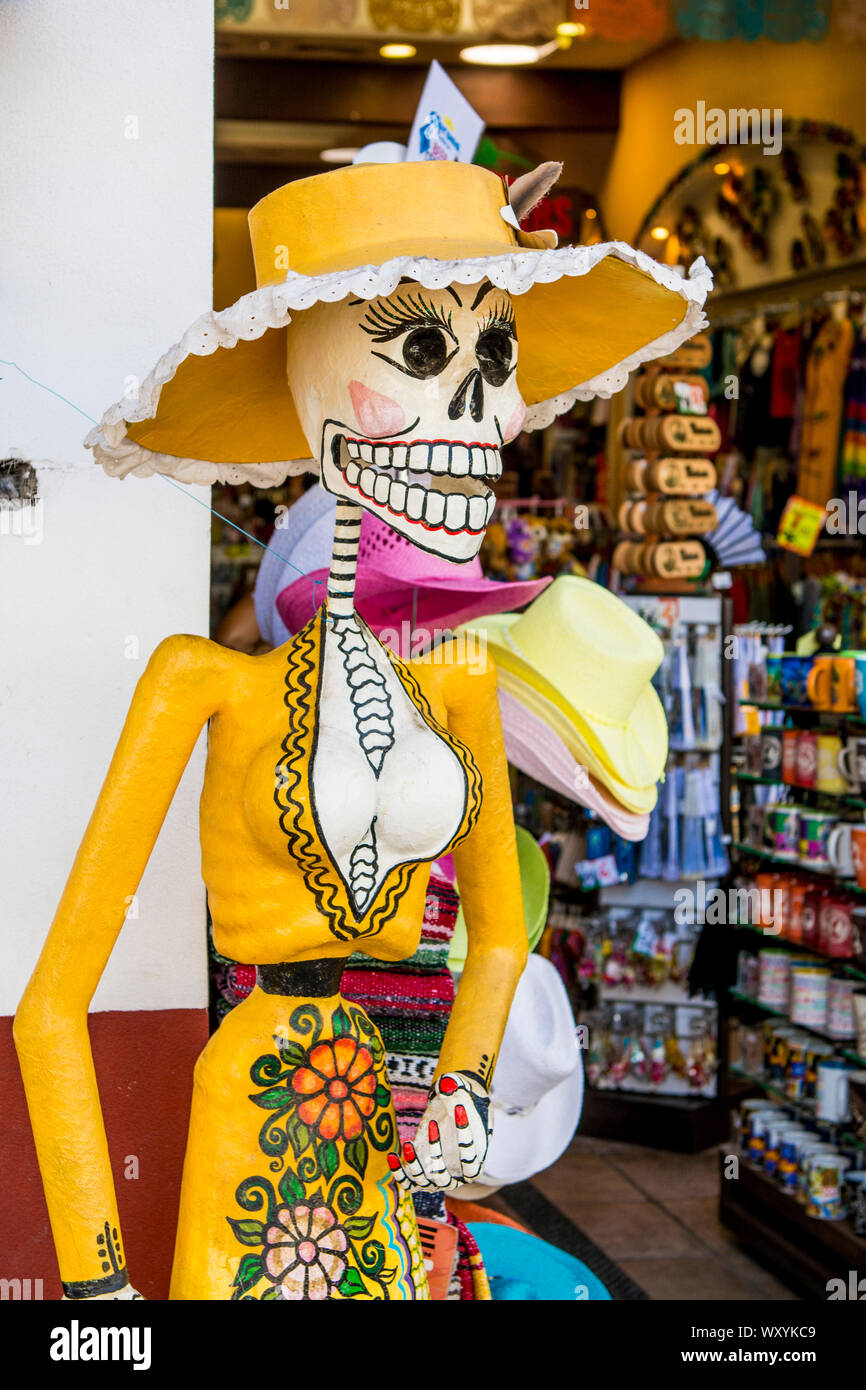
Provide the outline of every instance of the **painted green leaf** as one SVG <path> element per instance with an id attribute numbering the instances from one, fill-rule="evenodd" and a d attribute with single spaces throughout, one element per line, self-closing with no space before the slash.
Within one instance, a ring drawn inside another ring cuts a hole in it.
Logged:
<path id="1" fill-rule="evenodd" d="M 278 1044 L 278 1050 L 281 1060 L 288 1065 L 293 1066 L 298 1066 L 305 1060 L 306 1052 L 304 1045 L 296 1041 L 287 1040 Z"/>
<path id="2" fill-rule="evenodd" d="M 389 1089 L 385 1086 L 380 1084 L 375 1089 L 374 1096 L 377 1106 L 384 1107 L 389 1104 L 391 1098 Z"/>
<path id="3" fill-rule="evenodd" d="M 381 1270 L 378 1276 L 379 1281 L 387 1285 L 395 1280 L 397 1273 L 396 1267 L 389 1267 Z"/>
<path id="4" fill-rule="evenodd" d="M 254 1095 L 249 1098 L 258 1106 L 262 1108 L 275 1110 L 288 1106 L 293 1102 L 293 1098 L 286 1087 L 272 1087 L 258 1095 Z"/>
<path id="5" fill-rule="evenodd" d="M 344 1036 L 351 1035 L 353 1031 L 351 1019 L 341 1004 L 333 1013 L 331 1023 L 333 1036 L 336 1040 Z"/>
<path id="6" fill-rule="evenodd" d="M 368 1146 L 366 1141 L 363 1137 L 359 1137 L 346 1144 L 344 1151 L 344 1156 L 347 1163 L 362 1179 L 365 1174 L 368 1158 Z"/>
<path id="7" fill-rule="evenodd" d="M 286 1202 L 298 1201 L 304 1198 L 305 1192 L 304 1186 L 296 1175 L 287 1169 L 279 1181 L 279 1191 Z"/>
<path id="8" fill-rule="evenodd" d="M 296 1110 L 289 1117 L 286 1124 L 286 1132 L 296 1158 L 300 1156 L 309 1145 L 311 1140 L 311 1131 L 301 1120 Z"/>
<path id="9" fill-rule="evenodd" d="M 243 1257 L 233 1284 L 247 1293 L 257 1282 L 263 1273 L 263 1262 L 261 1256 L 249 1254 Z"/>
<path id="10" fill-rule="evenodd" d="M 336 1144 L 332 1141 L 322 1146 L 318 1152 L 320 1167 L 325 1178 L 328 1182 L 335 1174 L 339 1165 L 339 1156 Z"/>
<path id="11" fill-rule="evenodd" d="M 264 1243 L 265 1229 L 263 1223 L 252 1219 L 235 1220 L 227 1218 L 229 1224 L 235 1236 L 242 1244 L 250 1246 L 258 1246 Z"/>
<path id="12" fill-rule="evenodd" d="M 365 1288 L 363 1280 L 357 1269 L 353 1268 L 349 1268 L 338 1287 L 339 1294 L 343 1297 L 352 1297 L 365 1293 Z"/>
<path id="13" fill-rule="evenodd" d="M 369 1236 L 372 1231 L 375 1224 L 375 1217 L 355 1216 L 347 1219 L 344 1224 L 347 1232 L 351 1237 L 357 1240 L 362 1240 Z"/>
<path id="14" fill-rule="evenodd" d="M 281 1299 L 280 1289 L 276 1286 L 272 1286 L 263 1293 L 260 1301 L 271 1301 Z"/>

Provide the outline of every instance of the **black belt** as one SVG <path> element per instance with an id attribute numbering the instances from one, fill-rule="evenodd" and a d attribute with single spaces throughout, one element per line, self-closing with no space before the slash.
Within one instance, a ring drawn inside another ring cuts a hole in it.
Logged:
<path id="1" fill-rule="evenodd" d="M 312 998 L 327 997 L 338 994 L 345 963 L 345 958 L 324 958 L 317 960 L 277 963 L 257 966 L 257 984 L 267 994 Z"/>

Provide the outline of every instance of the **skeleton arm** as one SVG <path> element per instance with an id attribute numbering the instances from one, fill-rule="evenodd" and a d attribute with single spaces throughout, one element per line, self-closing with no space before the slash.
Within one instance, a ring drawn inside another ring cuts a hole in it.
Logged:
<path id="1" fill-rule="evenodd" d="M 512 998 L 527 958 L 527 941 L 510 790 L 498 702 L 495 667 L 489 661 L 484 671 L 474 675 L 464 668 L 447 668 L 445 692 L 449 731 L 470 749 L 482 776 L 482 808 L 475 828 L 453 854 L 467 926 L 468 944 L 467 958 L 443 1044 L 428 1107 L 420 1123 L 414 1144 L 404 1144 L 400 1157 L 389 1160 L 393 1172 L 402 1185 L 445 1190 L 475 1179 L 482 1170 L 488 1144 L 489 1089 Z"/>
<path id="2" fill-rule="evenodd" d="M 65 1293 L 71 1297 L 114 1296 L 128 1284 L 109 1156 L 87 1026 L 87 1009 L 123 924 L 127 906 L 138 885 L 177 785 L 201 730 L 218 703 L 214 647 L 202 638 L 178 636 L 165 640 L 154 653 L 136 689 L 122 734 L 79 850 L 49 934 L 16 1015 L 14 1033 Z"/>

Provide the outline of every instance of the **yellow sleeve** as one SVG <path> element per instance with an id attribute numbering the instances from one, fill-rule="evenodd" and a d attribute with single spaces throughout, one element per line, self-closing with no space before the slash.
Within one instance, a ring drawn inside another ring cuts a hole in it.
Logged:
<path id="1" fill-rule="evenodd" d="M 467 930 L 468 952 L 435 1075 L 460 1069 L 480 1076 L 488 1090 L 514 992 L 524 967 L 528 951 L 510 788 L 498 700 L 495 668 L 488 657 L 484 671 L 476 673 L 466 668 L 453 668 L 444 689 L 449 731 L 470 749 L 482 777 L 482 804 L 480 814 L 471 834 L 454 850 L 454 861 Z"/>
<path id="2" fill-rule="evenodd" d="M 166 813 L 202 727 L 216 708 L 220 649 L 201 637 L 173 636 L 158 646 L 137 686 L 117 748 L 81 844 L 50 931 L 15 1018 L 14 1033 L 62 1280 L 68 1297 L 85 1297 L 123 1287 L 127 1280 L 114 1187 L 87 1026 L 88 1007 L 124 921 L 128 902 L 136 891 Z M 96 1248 L 108 1222 L 111 1250 Z"/>

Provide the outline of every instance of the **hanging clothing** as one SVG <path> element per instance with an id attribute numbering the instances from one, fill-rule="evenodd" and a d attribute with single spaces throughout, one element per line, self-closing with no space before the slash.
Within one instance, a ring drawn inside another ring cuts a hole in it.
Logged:
<path id="1" fill-rule="evenodd" d="M 835 492 L 844 389 L 854 345 L 854 328 L 848 317 L 838 322 L 831 316 L 820 328 L 814 340 L 806 368 L 806 383 L 798 466 L 797 493 L 802 497 L 823 506 Z"/>

